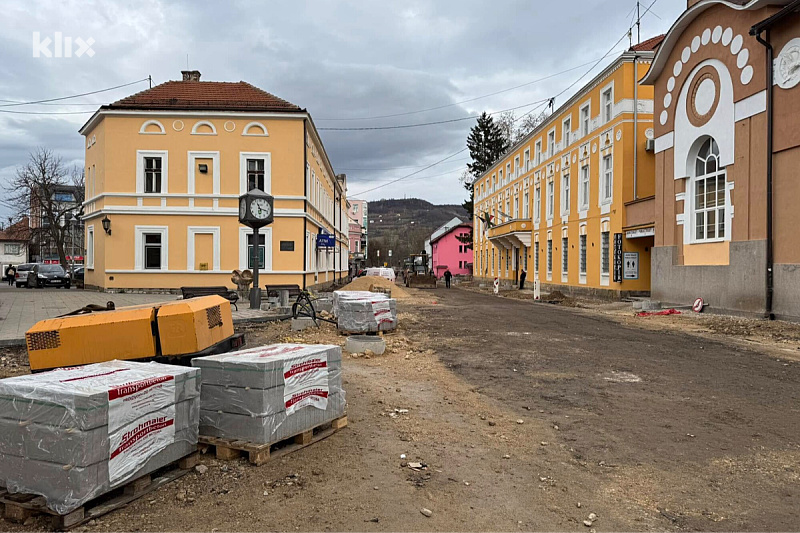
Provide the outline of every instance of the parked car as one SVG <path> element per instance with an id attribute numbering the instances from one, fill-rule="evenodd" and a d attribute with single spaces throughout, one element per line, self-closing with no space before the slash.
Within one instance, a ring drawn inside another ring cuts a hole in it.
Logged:
<path id="1" fill-rule="evenodd" d="M 69 275 L 60 265 L 48 264 L 35 264 L 33 269 L 28 272 L 28 287 L 34 287 L 38 288 L 49 287 L 63 287 L 69 289 L 71 285 L 71 280 Z"/>
<path id="2" fill-rule="evenodd" d="M 28 281 L 28 276 L 29 272 L 33 270 L 35 263 L 25 263 L 19 265 L 16 267 L 15 284 L 17 288 L 19 288 L 24 285 L 27 285 Z"/>
<path id="3" fill-rule="evenodd" d="M 370 267 L 372 268 L 367 268 L 366 273 L 367 276 L 371 276 L 382 277 L 392 282 L 394 282 L 396 278 L 394 270 L 392 268 L 384 267 Z"/>
<path id="4" fill-rule="evenodd" d="M 73 270 L 72 277 L 72 281 L 74 285 L 78 288 L 84 288 L 84 266 L 78 266 Z"/>

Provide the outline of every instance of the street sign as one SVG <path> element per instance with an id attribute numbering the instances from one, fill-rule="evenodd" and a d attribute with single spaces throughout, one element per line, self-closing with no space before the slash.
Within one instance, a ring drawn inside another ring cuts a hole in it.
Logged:
<path id="1" fill-rule="evenodd" d="M 334 235 L 325 233 L 317 234 L 316 239 L 317 248 L 335 248 L 335 239 Z"/>
<path id="2" fill-rule="evenodd" d="M 639 252 L 626 252 L 623 254 L 624 260 L 624 267 L 623 278 L 627 280 L 630 279 L 632 280 L 639 279 Z"/>
<path id="3" fill-rule="evenodd" d="M 613 271 L 614 269 L 613 280 L 615 282 L 621 282 L 623 278 L 623 263 L 622 240 L 622 233 L 614 233 L 614 245 L 613 252 L 614 264 Z"/>

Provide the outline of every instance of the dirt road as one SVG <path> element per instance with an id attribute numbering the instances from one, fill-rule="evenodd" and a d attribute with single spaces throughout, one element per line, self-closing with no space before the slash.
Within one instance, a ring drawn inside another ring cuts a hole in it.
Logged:
<path id="1" fill-rule="evenodd" d="M 193 473 L 82 529 L 89 531 L 254 530 L 439 531 L 466 530 L 590 530 L 583 522 L 596 513 L 591 530 L 791 530 L 800 524 L 798 497 L 800 364 L 695 336 L 627 327 L 599 314 L 453 289 L 423 292 L 411 301 L 399 301 L 401 327 L 386 337 L 389 349 L 383 357 L 346 356 L 344 364 L 350 426 L 325 440 L 260 467 L 202 457 L 207 473 Z M 331 326 L 293 334 L 286 323 L 248 329 L 248 344 L 288 341 L 345 343 Z M 24 527 L 0 520 L 1 530 L 45 529 L 45 521 L 37 520 Z M 25 357 L 5 352 L 9 375 L 17 372 Z M 421 461 L 429 467 L 420 473 L 405 466 L 407 461 Z"/>

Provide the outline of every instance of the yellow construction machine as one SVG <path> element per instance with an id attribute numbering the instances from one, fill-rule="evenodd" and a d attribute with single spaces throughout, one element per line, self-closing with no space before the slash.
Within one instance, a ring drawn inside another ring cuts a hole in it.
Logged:
<path id="1" fill-rule="evenodd" d="M 36 372 L 61 367 L 82 365 L 112 360 L 149 360 L 177 364 L 188 364 L 190 358 L 235 350 L 244 344 L 244 335 L 234 333 L 230 302 L 221 296 L 207 296 L 184 300 L 117 308 L 110 301 L 107 308 L 91 306 L 62 317 L 42 320 L 26 332 L 26 343 L 31 371 Z"/>

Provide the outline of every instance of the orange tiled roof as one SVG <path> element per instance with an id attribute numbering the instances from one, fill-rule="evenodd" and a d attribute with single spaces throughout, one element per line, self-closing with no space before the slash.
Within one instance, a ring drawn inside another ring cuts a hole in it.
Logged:
<path id="1" fill-rule="evenodd" d="M 631 51 L 654 51 L 661 43 L 665 37 L 665 33 L 646 40 L 638 44 L 631 47 Z"/>
<path id="2" fill-rule="evenodd" d="M 22 219 L 0 232 L 0 241 L 24 242 L 29 240 L 30 236 L 29 222 L 27 217 L 23 217 Z"/>
<path id="3" fill-rule="evenodd" d="M 212 110 L 237 110 L 294 112 L 303 111 L 300 107 L 243 81 L 235 82 L 191 81 L 169 81 L 152 88 L 132 95 L 101 108 L 106 109 Z"/>

